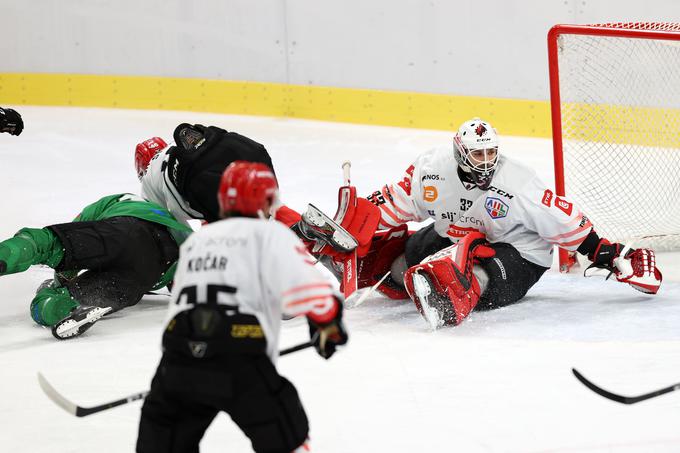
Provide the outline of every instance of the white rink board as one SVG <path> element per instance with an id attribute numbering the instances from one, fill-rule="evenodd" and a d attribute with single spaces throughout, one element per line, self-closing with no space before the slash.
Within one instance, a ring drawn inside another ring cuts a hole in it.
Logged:
<path id="1" fill-rule="evenodd" d="M 680 381 L 680 271 L 676 254 L 659 257 L 665 280 L 658 297 L 648 297 L 616 282 L 547 273 L 520 304 L 491 312 L 473 313 L 463 325 L 431 333 L 410 302 L 395 302 L 376 296 L 346 315 L 351 344 L 327 362 L 309 350 L 280 359 L 279 370 L 297 386 L 310 418 L 313 451 L 327 453 L 400 452 L 670 452 L 679 450 L 680 391 L 629 407 L 610 402 L 587 390 L 569 372 L 573 365 L 606 389 L 627 394 L 643 393 Z M 250 136 L 266 145 L 274 160 L 285 203 L 299 209 L 309 202 L 334 213 L 342 161 L 352 159 L 352 180 L 365 195 L 389 180 L 396 179 L 418 153 L 451 140 L 449 133 L 279 119 L 168 112 L 22 107 L 26 130 L 20 137 L 0 136 L 2 210 L 0 237 L 7 237 L 23 226 L 37 226 L 68 221 L 85 205 L 105 194 L 138 190 L 133 163 L 134 144 L 155 134 L 168 138 L 178 122 L 212 123 Z M 33 268 L 26 273 L 0 278 L 0 361 L 3 365 L 0 375 L 0 450 L 30 452 L 113 452 L 134 451 L 140 402 L 81 419 L 70 416 L 51 403 L 39 389 L 35 373 L 40 370 L 64 395 L 83 405 L 93 405 L 146 389 L 161 353 L 159 345 L 166 300 L 162 297 L 149 297 L 136 306 L 105 319 L 79 339 L 59 343 L 29 319 L 28 307 L 37 284 L 50 275 L 46 268 Z M 551 146 L 549 140 L 502 138 L 501 151 L 530 163 L 549 181 L 552 173 Z M 228 418 L 220 415 L 202 441 L 202 452 L 250 452 L 248 441 Z M 307 327 L 302 320 L 287 321 L 282 340 L 283 347 L 307 340 Z"/>

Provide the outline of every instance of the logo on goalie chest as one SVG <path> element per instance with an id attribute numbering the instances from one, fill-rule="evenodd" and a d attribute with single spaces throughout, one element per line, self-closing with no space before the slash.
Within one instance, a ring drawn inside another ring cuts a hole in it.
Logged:
<path id="1" fill-rule="evenodd" d="M 509 210 L 509 206 L 501 200 L 493 197 L 490 197 L 486 199 L 485 207 L 487 212 L 492 219 L 497 219 L 506 217 Z"/>

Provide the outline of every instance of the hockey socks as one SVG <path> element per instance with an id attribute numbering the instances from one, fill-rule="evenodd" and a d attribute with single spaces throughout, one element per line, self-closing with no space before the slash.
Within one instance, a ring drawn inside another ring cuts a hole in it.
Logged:
<path id="1" fill-rule="evenodd" d="M 79 306 L 79 302 L 72 298 L 68 290 L 63 287 L 46 287 L 39 290 L 31 303 L 30 311 L 32 319 L 37 323 L 44 326 L 52 326 L 69 315 L 73 310 Z"/>
<path id="2" fill-rule="evenodd" d="M 40 229 L 28 228 L 23 228 L 13 237 L 0 243 L 0 274 L 11 274 L 26 271 L 31 265 L 38 264 L 44 264 L 54 268 L 62 261 L 64 253 L 61 243 L 51 230 L 44 228 Z"/>

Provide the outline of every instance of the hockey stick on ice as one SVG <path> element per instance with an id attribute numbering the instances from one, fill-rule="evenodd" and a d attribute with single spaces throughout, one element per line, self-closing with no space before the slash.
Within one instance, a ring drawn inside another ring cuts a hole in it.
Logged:
<path id="1" fill-rule="evenodd" d="M 44 377 L 39 371 L 38 374 L 38 379 L 40 386 L 46 395 L 56 404 L 67 412 L 77 417 L 83 417 L 138 400 L 143 399 L 148 393 L 148 391 L 140 392 L 121 399 L 95 406 L 89 407 L 82 407 L 68 400 L 59 393 Z"/>
<path id="2" fill-rule="evenodd" d="M 633 404 L 668 393 L 676 390 L 680 390 L 680 383 L 676 384 L 648 393 L 631 397 L 624 396 L 612 393 L 597 386 L 588 380 L 579 372 L 576 369 L 572 368 L 572 372 L 579 381 L 594 392 L 608 399 L 624 404 Z"/>
<path id="3" fill-rule="evenodd" d="M 392 272 L 388 271 L 380 280 L 367 290 L 365 291 L 359 296 L 357 292 L 353 293 L 349 297 L 345 299 L 344 308 L 351 309 L 355 308 L 364 303 L 369 296 L 381 285 L 390 274 Z"/>
<path id="4" fill-rule="evenodd" d="M 133 394 L 124 398 L 99 405 L 90 407 L 86 407 L 80 406 L 68 400 L 55 389 L 39 371 L 38 374 L 38 381 L 41 388 L 46 395 L 56 404 L 67 412 L 77 417 L 82 417 L 90 415 L 145 398 L 149 392 L 145 391 Z M 280 351 L 279 355 L 282 356 L 304 349 L 314 346 L 315 336 L 309 341 Z"/>

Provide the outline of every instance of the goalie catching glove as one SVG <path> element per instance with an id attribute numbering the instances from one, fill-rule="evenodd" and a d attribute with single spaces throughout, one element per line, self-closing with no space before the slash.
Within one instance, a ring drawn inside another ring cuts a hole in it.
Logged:
<path id="1" fill-rule="evenodd" d="M 627 283 L 637 290 L 649 294 L 656 294 L 662 282 L 662 275 L 656 264 L 656 258 L 653 250 L 644 248 L 630 249 L 619 243 L 611 243 L 606 239 L 600 239 L 595 232 L 591 231 L 577 251 L 582 253 L 590 248 L 591 252 L 587 253 L 589 259 L 594 262 L 585 270 L 592 268 L 602 268 L 610 271 L 610 275 L 614 274 L 618 282 Z"/>
<path id="2" fill-rule="evenodd" d="M 337 346 L 346 344 L 348 340 L 348 335 L 342 321 L 343 305 L 339 299 L 335 299 L 336 304 L 334 309 L 329 316 L 324 314 L 324 319 L 310 313 L 307 317 L 310 331 L 310 336 L 313 340 L 314 346 L 318 354 L 325 359 L 329 359 L 336 351 Z"/>

